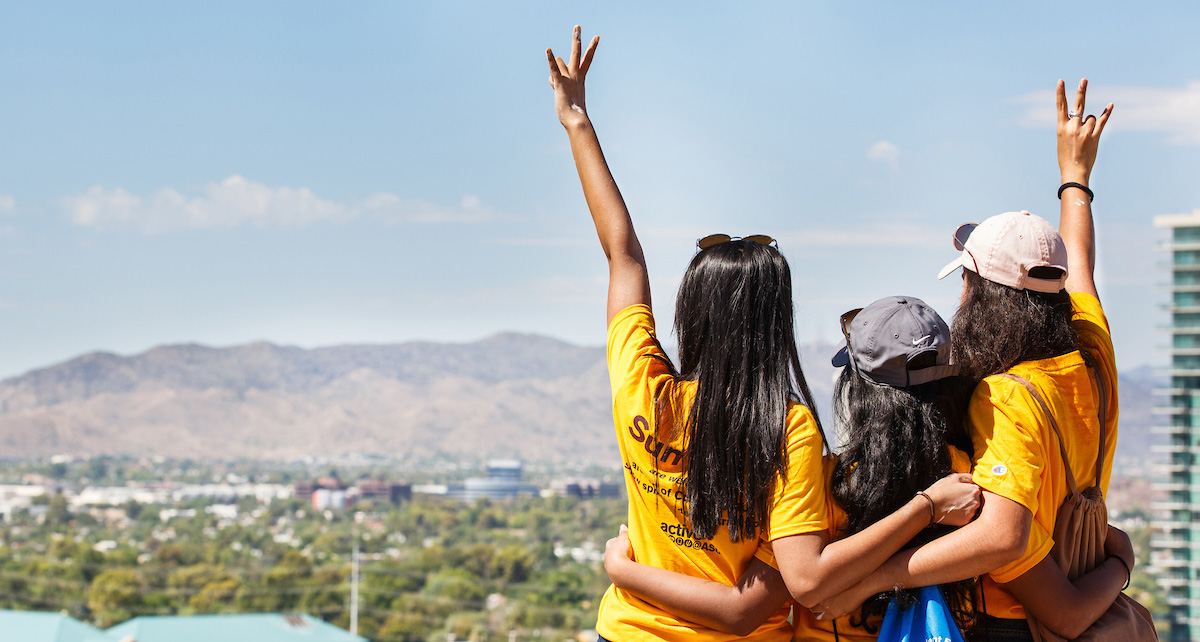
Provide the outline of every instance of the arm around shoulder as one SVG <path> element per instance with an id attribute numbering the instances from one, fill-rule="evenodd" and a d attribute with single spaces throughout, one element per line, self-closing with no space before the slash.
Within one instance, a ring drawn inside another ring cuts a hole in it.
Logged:
<path id="1" fill-rule="evenodd" d="M 632 559 L 627 531 L 623 527 L 618 536 L 607 542 L 604 567 L 615 585 L 681 618 L 712 629 L 744 637 L 752 633 L 782 607 L 790 596 L 778 571 L 756 558 L 748 566 L 735 587 L 638 563 Z"/>

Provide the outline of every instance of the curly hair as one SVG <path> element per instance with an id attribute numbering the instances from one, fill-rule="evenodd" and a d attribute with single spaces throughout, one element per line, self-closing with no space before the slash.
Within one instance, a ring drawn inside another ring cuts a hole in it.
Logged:
<path id="1" fill-rule="evenodd" d="M 873 383 L 844 368 L 836 384 L 834 412 L 839 436 L 843 445 L 830 481 L 832 495 L 847 516 L 840 537 L 846 537 L 862 531 L 903 506 L 919 491 L 952 472 L 948 444 L 972 453 L 971 440 L 964 427 L 966 405 L 971 389 L 970 382 L 960 377 L 952 377 L 906 388 L 896 388 Z M 972 579 L 942 585 L 947 602 L 960 626 L 965 630 L 972 624 L 976 582 Z M 895 590 L 875 595 L 864 603 L 852 623 L 871 631 L 873 618 L 883 615 L 892 596 L 903 604 L 915 598 L 914 590 Z M 950 531 L 950 527 L 936 526 L 925 530 L 904 547 L 918 546 Z"/>
<path id="2" fill-rule="evenodd" d="M 1055 357 L 1080 349 L 1076 333 L 1071 324 L 1072 310 L 1069 295 L 1064 291 L 1051 294 L 1012 288 L 983 278 L 971 271 L 964 270 L 964 296 L 951 328 L 954 361 L 960 365 L 962 375 L 976 383 L 989 376 L 1005 372 L 1021 362 Z"/>

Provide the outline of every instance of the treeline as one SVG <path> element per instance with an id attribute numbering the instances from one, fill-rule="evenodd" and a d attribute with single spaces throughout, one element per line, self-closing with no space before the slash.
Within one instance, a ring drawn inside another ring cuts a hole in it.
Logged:
<path id="1" fill-rule="evenodd" d="M 379 641 L 445 640 L 447 636 L 484 641 L 547 636 L 563 639 L 594 626 L 598 599 L 609 583 L 596 557 L 624 517 L 624 500 L 578 500 L 559 497 L 470 504 L 426 497 L 394 507 L 362 505 L 347 513 L 320 513 L 294 500 L 260 507 L 250 500 L 239 505 L 236 517 L 209 514 L 202 503 L 183 507 L 197 510 L 193 516 L 164 519 L 159 507 L 128 505 L 121 508 L 126 517 L 109 523 L 86 514 L 70 513 L 61 497 L 55 497 L 41 516 L 19 513 L 0 530 L 0 608 L 65 611 L 78 619 L 106 627 L 140 615 L 267 612 L 306 612 L 348 628 L 352 549 L 356 538 L 360 549 L 358 633 Z"/>

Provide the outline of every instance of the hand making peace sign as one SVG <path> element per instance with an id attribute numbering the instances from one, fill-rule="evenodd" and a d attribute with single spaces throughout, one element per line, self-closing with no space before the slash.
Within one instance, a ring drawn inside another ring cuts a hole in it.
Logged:
<path id="1" fill-rule="evenodd" d="M 559 120 L 564 126 L 587 119 L 584 82 L 600 37 L 593 36 L 585 53 L 581 56 L 581 29 L 578 25 L 574 28 L 570 59 L 566 63 L 560 58 L 556 58 L 550 48 L 545 49 L 551 73 L 549 81 L 555 92 L 555 107 Z"/>
<path id="2" fill-rule="evenodd" d="M 1083 78 L 1080 82 L 1072 109 L 1068 109 L 1064 81 L 1059 80 L 1057 86 L 1057 140 L 1058 160 L 1063 183 L 1077 182 L 1086 186 L 1096 159 L 1099 138 L 1113 110 L 1113 104 L 1109 103 L 1098 118 L 1092 115 L 1084 115 L 1087 84 L 1087 80 Z"/>

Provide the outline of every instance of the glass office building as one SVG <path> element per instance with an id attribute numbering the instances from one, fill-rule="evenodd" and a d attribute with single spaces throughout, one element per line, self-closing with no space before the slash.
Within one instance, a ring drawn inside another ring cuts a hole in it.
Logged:
<path id="1" fill-rule="evenodd" d="M 1154 505 L 1158 532 L 1152 541 L 1156 564 L 1161 571 L 1160 583 L 1166 590 L 1170 616 L 1170 632 L 1166 638 L 1173 641 L 1200 640 L 1200 525 L 1194 522 L 1194 515 L 1200 515 L 1200 468 L 1194 465 L 1200 452 L 1200 214 L 1200 210 L 1191 214 L 1155 217 L 1155 226 L 1170 229 L 1170 236 L 1164 247 L 1170 254 L 1169 271 L 1170 353 L 1169 384 L 1162 399 L 1157 430 L 1166 434 L 1166 444 L 1155 447 L 1162 452 L 1165 460 L 1161 482 L 1156 485 L 1164 498 Z"/>

